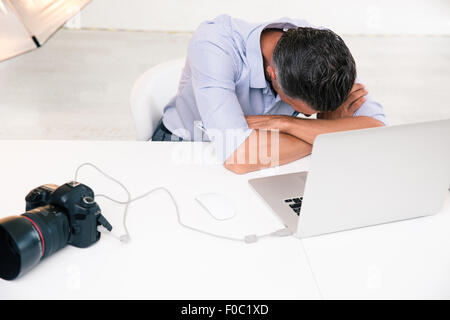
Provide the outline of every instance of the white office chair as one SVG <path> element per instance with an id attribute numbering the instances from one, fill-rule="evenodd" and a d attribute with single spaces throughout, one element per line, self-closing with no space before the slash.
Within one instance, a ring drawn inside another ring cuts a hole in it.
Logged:
<path id="1" fill-rule="evenodd" d="M 179 82 L 185 62 L 185 58 L 165 62 L 153 67 L 140 76 L 134 85 L 131 93 L 130 100 L 131 111 L 135 124 L 137 136 L 137 140 L 144 141 L 150 140 L 158 122 L 162 118 L 163 109 L 167 104 L 177 93 Z"/>

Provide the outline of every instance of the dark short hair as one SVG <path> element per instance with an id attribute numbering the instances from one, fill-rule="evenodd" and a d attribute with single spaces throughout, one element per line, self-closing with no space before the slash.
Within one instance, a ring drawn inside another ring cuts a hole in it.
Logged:
<path id="1" fill-rule="evenodd" d="M 319 112 L 323 112 L 336 110 L 346 99 L 354 83 L 356 76 L 356 68 L 354 60 L 348 48 L 340 37 L 330 30 L 305 27 L 298 27 L 284 32 L 275 47 L 272 58 L 277 77 L 278 83 L 283 93 L 292 98 L 300 99 Z"/>

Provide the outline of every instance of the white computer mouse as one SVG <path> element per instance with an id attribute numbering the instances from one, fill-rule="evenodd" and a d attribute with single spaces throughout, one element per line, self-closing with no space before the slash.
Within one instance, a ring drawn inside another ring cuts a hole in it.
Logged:
<path id="1" fill-rule="evenodd" d="M 227 220 L 232 218 L 236 215 L 233 207 L 231 201 L 224 196 L 220 194 L 216 193 L 206 193 L 198 195 L 195 199 L 214 219 L 219 220 Z"/>

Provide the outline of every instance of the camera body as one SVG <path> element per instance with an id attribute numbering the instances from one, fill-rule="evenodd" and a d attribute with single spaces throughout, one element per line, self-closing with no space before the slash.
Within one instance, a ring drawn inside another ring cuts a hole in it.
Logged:
<path id="1" fill-rule="evenodd" d="M 97 242 L 101 235 L 97 228 L 100 224 L 110 231 L 112 227 L 106 219 L 102 216 L 100 208 L 94 200 L 94 192 L 86 185 L 73 181 L 60 186 L 49 184 L 43 185 L 30 191 L 26 197 L 26 212 L 18 216 L 12 216 L 0 219 L 0 278 L 12 280 L 25 273 L 35 266 L 43 259 L 51 255 L 68 244 L 81 248 L 86 248 Z"/>
<path id="2" fill-rule="evenodd" d="M 76 247 L 85 248 L 93 244 L 99 240 L 101 235 L 97 230 L 97 225 L 102 225 L 109 230 L 113 229 L 102 215 L 100 208 L 94 200 L 94 193 L 91 188 L 78 182 L 72 181 L 59 187 L 52 184 L 47 184 L 36 188 L 30 191 L 25 199 L 27 213 L 45 206 L 53 206 L 64 212 L 68 219 L 69 231 L 67 243 Z"/>

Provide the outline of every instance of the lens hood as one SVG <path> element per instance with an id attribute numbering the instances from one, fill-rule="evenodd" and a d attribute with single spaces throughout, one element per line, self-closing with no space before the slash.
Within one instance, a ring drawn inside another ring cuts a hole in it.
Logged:
<path id="1" fill-rule="evenodd" d="M 22 216 L 13 216 L 0 219 L 0 278 L 7 280 L 12 280 L 25 273 L 36 265 L 40 261 L 43 249 L 41 241 L 41 237 L 32 221 Z"/>

